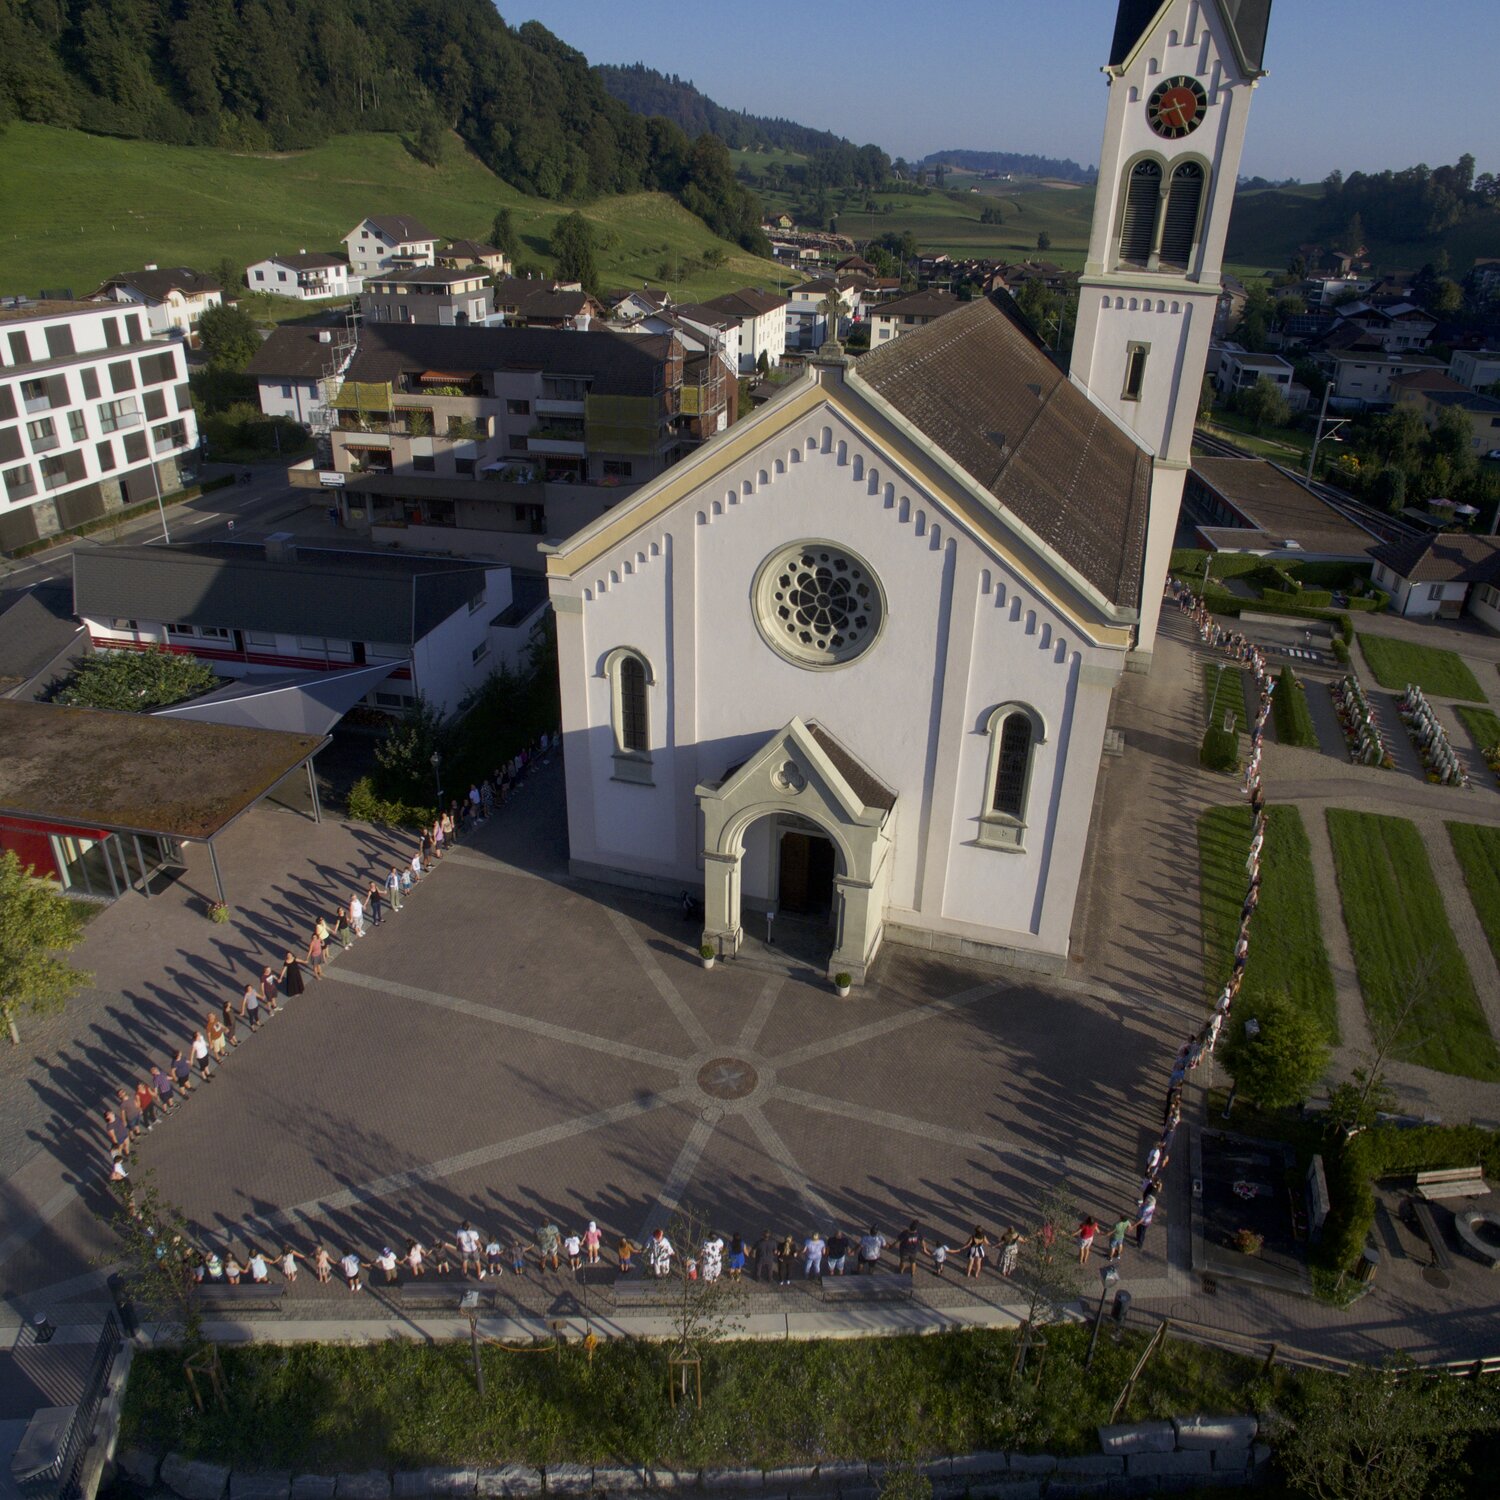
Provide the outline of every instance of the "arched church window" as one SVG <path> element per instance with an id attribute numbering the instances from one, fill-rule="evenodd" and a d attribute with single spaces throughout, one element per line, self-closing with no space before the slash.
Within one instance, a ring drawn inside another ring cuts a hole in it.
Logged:
<path id="1" fill-rule="evenodd" d="M 644 784 L 652 784 L 650 744 L 649 690 L 654 681 L 648 662 L 640 653 L 630 648 L 617 648 L 606 658 L 605 673 L 610 689 L 611 725 L 614 737 L 614 779 Z"/>
<path id="2" fill-rule="evenodd" d="M 985 786 L 985 801 L 980 820 L 979 843 L 992 847 L 1018 850 L 1023 848 L 1028 798 L 1036 748 L 1045 741 L 1040 717 L 1027 706 L 1013 703 L 1000 706 L 990 715 L 987 726 L 990 745 Z"/>
<path id="3" fill-rule="evenodd" d="M 1119 244 L 1119 260 L 1123 263 L 1144 268 L 1150 259 L 1161 191 L 1162 171 L 1160 163 L 1150 159 L 1137 162 L 1131 171 L 1127 184 Z"/>
<path id="4" fill-rule="evenodd" d="M 1174 169 L 1170 179 L 1161 240 L 1160 264 L 1179 269 L 1188 269 L 1196 239 L 1205 182 L 1205 175 L 1202 165 L 1196 162 L 1183 162 Z"/>

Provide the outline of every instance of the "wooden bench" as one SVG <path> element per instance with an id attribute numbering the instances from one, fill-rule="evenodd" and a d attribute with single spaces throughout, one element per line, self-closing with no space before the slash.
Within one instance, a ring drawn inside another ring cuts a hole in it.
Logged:
<path id="1" fill-rule="evenodd" d="M 822 1277 L 822 1297 L 825 1302 L 844 1303 L 856 1303 L 901 1300 L 910 1300 L 914 1294 L 914 1277 L 900 1273 L 876 1273 Z"/>
<path id="2" fill-rule="evenodd" d="M 1406 1200 L 1407 1216 L 1413 1220 L 1427 1241 L 1432 1253 L 1432 1266 L 1438 1270 L 1447 1271 L 1452 1269 L 1453 1264 L 1432 1211 L 1427 1202 L 1418 1196 Z"/>
<path id="3" fill-rule="evenodd" d="M 389 1294 L 405 1309 L 417 1309 L 421 1308 L 459 1310 L 466 1294 L 473 1293 L 477 1296 L 476 1310 L 490 1307 L 494 1298 L 491 1290 L 475 1282 L 460 1278 L 437 1278 L 424 1276 L 411 1278 L 396 1284 L 386 1284 L 376 1279 L 370 1283 L 372 1291 Z"/>
<path id="4" fill-rule="evenodd" d="M 648 1274 L 642 1279 L 617 1279 L 612 1287 L 613 1299 L 617 1309 L 669 1308 L 680 1298 L 680 1284 L 676 1276 L 656 1278 Z"/>
<path id="5" fill-rule="evenodd" d="M 1421 1198 L 1431 1201 L 1486 1195 L 1490 1190 L 1484 1179 L 1482 1166 L 1420 1171 L 1416 1174 L 1417 1193 Z"/>
<path id="6" fill-rule="evenodd" d="M 196 1285 L 195 1291 L 198 1307 L 206 1315 L 228 1312 L 279 1312 L 285 1293 L 285 1282 L 259 1283 L 243 1280 L 236 1284 L 220 1281 L 205 1281 Z"/>

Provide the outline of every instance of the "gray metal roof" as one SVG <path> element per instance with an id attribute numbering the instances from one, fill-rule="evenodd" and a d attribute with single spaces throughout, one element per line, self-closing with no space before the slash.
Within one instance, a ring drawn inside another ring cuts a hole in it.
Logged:
<path id="1" fill-rule="evenodd" d="M 155 710 L 156 717 L 316 735 L 328 734 L 344 715 L 397 669 L 397 664 L 390 662 L 331 672 L 311 671 L 244 678 L 188 702 Z"/>
<path id="2" fill-rule="evenodd" d="M 79 616 L 130 618 L 410 645 L 467 604 L 484 585 L 485 566 L 435 558 L 303 549 L 291 560 L 271 560 L 254 544 L 200 543 L 168 546 L 80 546 L 74 552 L 74 609 Z"/>

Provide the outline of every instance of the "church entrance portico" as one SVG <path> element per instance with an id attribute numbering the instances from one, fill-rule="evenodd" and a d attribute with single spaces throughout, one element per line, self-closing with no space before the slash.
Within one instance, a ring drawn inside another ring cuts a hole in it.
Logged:
<path id="1" fill-rule="evenodd" d="M 717 783 L 701 783 L 696 792 L 704 821 L 705 941 L 727 956 L 738 953 L 745 939 L 745 910 L 781 911 L 800 924 L 825 922 L 832 950 L 827 962 L 827 974 L 846 972 L 862 983 L 881 941 L 894 832 L 895 796 L 820 726 L 795 719 Z"/>

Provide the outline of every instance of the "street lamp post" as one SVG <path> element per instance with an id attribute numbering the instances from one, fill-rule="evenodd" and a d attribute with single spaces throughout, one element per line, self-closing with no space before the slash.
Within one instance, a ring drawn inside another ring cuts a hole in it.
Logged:
<path id="1" fill-rule="evenodd" d="M 431 756 L 430 762 L 434 773 L 438 811 L 441 812 L 441 805 L 443 798 L 443 791 L 440 776 L 441 755 L 435 749 Z"/>
<path id="2" fill-rule="evenodd" d="M 1119 1279 L 1119 1270 L 1114 1264 L 1108 1264 L 1100 1268 L 1101 1293 L 1085 1362 L 1085 1369 L 1090 1368 L 1093 1360 L 1108 1296 Z"/>

